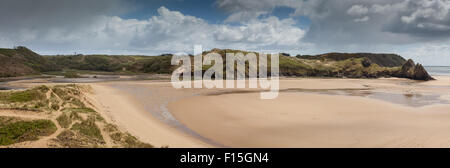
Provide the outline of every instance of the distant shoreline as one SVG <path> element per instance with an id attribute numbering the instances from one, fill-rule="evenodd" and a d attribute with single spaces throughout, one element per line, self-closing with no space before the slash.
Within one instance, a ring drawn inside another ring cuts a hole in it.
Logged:
<path id="1" fill-rule="evenodd" d="M 450 76 L 450 66 L 424 66 L 424 68 L 428 71 L 430 75 L 435 76 L 440 76 L 438 75 L 446 76 Z"/>

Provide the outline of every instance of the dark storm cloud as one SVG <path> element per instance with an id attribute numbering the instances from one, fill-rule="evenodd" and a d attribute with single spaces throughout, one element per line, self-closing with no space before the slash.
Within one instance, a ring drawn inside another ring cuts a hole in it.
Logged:
<path id="1" fill-rule="evenodd" d="M 2 36 L 3 43 L 24 44 L 30 39 L 36 39 L 40 38 L 43 43 L 45 38 L 49 38 L 56 32 L 63 35 L 78 31 L 84 27 L 88 26 L 96 22 L 101 15 L 116 15 L 124 12 L 123 3 L 119 0 L 0 0 L 0 36 Z"/>
<path id="2" fill-rule="evenodd" d="M 340 1 L 319 1 L 311 2 L 299 9 L 297 14 L 302 14 L 311 18 L 312 22 L 304 40 L 323 45 L 328 45 L 325 47 L 331 48 L 335 47 L 338 48 L 343 45 L 363 45 L 386 44 L 398 44 L 411 42 L 415 35 L 414 34 L 406 35 L 399 33 L 395 33 L 388 31 L 385 27 L 397 22 L 396 19 L 396 12 L 382 13 L 375 13 L 370 10 L 375 3 L 383 4 L 383 1 L 367 1 L 345 0 Z M 309 10 L 302 10 L 306 8 Z M 394 1 L 388 1 L 392 3 Z"/>
<path id="3" fill-rule="evenodd" d="M 54 26 L 71 26 L 79 24 L 84 24 L 85 21 L 91 19 L 96 16 L 101 15 L 116 14 L 121 12 L 119 7 L 122 3 L 118 0 L 2 0 L 0 3 L 0 20 L 3 25 L 2 28 L 5 26 L 9 27 L 16 26 L 45 27 Z"/>
<path id="4" fill-rule="evenodd" d="M 442 38 L 450 37 L 450 1 L 446 0 L 424 0 L 420 1 L 408 1 L 409 3 L 404 2 L 402 3 L 405 8 L 399 10 L 397 15 L 396 22 L 393 22 L 384 28 L 389 31 L 396 33 L 404 33 L 411 34 L 425 38 L 429 38 L 444 37 Z"/>
<path id="5" fill-rule="evenodd" d="M 236 0 L 217 0 L 218 7 L 233 13 L 259 11 L 269 12 L 274 8 L 280 6 L 289 7 L 297 10 L 291 15 L 301 15 L 309 17 L 311 20 L 310 28 L 306 35 L 305 40 L 317 43 L 328 43 L 336 45 L 344 44 L 358 44 L 365 43 L 369 44 L 380 43 L 397 44 L 424 41 L 443 40 L 450 37 L 450 0 L 312 0 L 304 1 L 300 0 L 296 1 L 290 0 L 266 0 L 258 1 Z"/>

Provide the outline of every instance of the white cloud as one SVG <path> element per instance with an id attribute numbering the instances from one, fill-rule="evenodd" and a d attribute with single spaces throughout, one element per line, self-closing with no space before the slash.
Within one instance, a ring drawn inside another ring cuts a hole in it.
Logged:
<path id="1" fill-rule="evenodd" d="M 214 3 L 217 7 L 231 14 L 228 17 L 225 21 L 228 22 L 244 22 L 256 19 L 260 16 L 265 14 L 269 14 L 277 7 L 288 7 L 293 8 L 302 6 L 303 2 L 302 0 L 218 0 Z"/>
<path id="2" fill-rule="evenodd" d="M 352 7 L 347 10 L 347 14 L 351 15 L 355 15 L 358 16 L 367 14 L 369 10 L 368 8 L 362 5 L 353 5 Z"/>
<path id="3" fill-rule="evenodd" d="M 285 19 L 281 20 L 276 17 L 270 17 L 244 22 L 239 26 L 232 26 L 225 24 L 209 24 L 203 20 L 192 16 L 187 16 L 175 11 L 171 11 L 162 6 L 158 11 L 160 16 L 153 16 L 148 22 L 145 29 L 143 29 L 144 33 L 132 41 L 133 46 L 137 46 L 149 49 L 170 52 L 189 52 L 195 44 L 202 44 L 206 49 L 219 48 L 234 48 L 253 49 L 257 50 L 262 47 L 275 48 L 278 46 L 291 47 L 298 45 L 305 32 L 301 29 L 295 26 L 295 21 L 291 19 Z"/>
<path id="4" fill-rule="evenodd" d="M 432 66 L 441 66 L 450 65 L 450 44 L 428 43 L 424 43 L 426 44 L 418 44 L 406 46 L 401 49 L 397 50 L 396 52 L 407 58 L 411 58 L 417 62 L 422 63 L 425 65 Z"/>
<path id="5" fill-rule="evenodd" d="M 365 16 L 361 18 L 354 19 L 354 22 L 365 22 L 370 20 L 370 17 L 369 16 Z"/>
<path id="6" fill-rule="evenodd" d="M 408 4 L 411 2 L 408 0 L 403 0 L 399 2 L 397 2 L 393 1 L 393 2 L 385 4 L 373 4 L 370 9 L 370 12 L 380 14 L 386 14 L 392 13 L 403 12 L 407 10 L 408 8 Z"/>
<path id="7" fill-rule="evenodd" d="M 244 25 L 239 27 L 240 32 L 245 36 L 241 42 L 250 44 L 254 44 L 257 46 L 268 46 L 272 45 L 285 46 L 293 46 L 298 45 L 305 32 L 299 28 L 295 27 L 295 21 L 291 19 L 286 19 L 280 20 L 276 17 L 271 16 L 267 18 L 256 21 L 252 21 L 244 24 Z"/>
<path id="8" fill-rule="evenodd" d="M 274 16 L 251 20 L 236 26 L 225 24 L 210 24 L 200 18 L 192 16 L 185 15 L 177 11 L 173 11 L 161 6 L 158 10 L 158 15 L 153 16 L 146 20 L 126 19 L 115 16 L 97 16 L 95 21 L 92 24 L 69 31 L 66 29 L 58 27 L 54 27 L 45 31 L 36 31 L 26 28 L 17 33 L 24 37 L 10 36 L 6 34 L 2 37 L 10 40 L 17 39 L 21 40 L 15 40 L 17 44 L 22 44 L 46 53 L 50 52 L 57 53 L 61 52 L 66 53 L 107 53 L 116 54 L 125 53 L 152 54 L 186 52 L 192 52 L 194 45 L 199 44 L 203 45 L 204 49 L 221 48 L 232 48 L 252 50 L 287 48 L 294 48 L 298 46 L 302 37 L 304 36 L 305 31 L 295 26 L 296 22 L 292 19 L 280 19 Z M 40 46 L 54 46 L 57 50 L 50 51 Z M 65 47 L 55 47 L 60 45 Z"/>
<path id="9" fill-rule="evenodd" d="M 415 3 L 417 7 L 411 14 L 405 15 L 401 17 L 401 21 L 407 24 L 411 24 L 415 25 L 419 28 L 423 29 L 428 28 L 432 30 L 449 30 L 450 24 L 450 17 L 449 13 L 450 7 L 450 1 L 446 0 L 423 0 Z"/>

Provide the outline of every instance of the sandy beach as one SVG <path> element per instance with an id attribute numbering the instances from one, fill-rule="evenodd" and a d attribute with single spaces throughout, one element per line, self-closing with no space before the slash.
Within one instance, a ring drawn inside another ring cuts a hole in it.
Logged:
<path id="1" fill-rule="evenodd" d="M 256 99 L 257 94 L 247 94 L 206 97 L 199 97 L 178 102 L 172 104 L 170 109 L 174 111 L 176 117 L 189 127 L 208 137 L 228 146 L 235 147 L 446 147 L 450 146 L 448 130 L 450 126 L 449 120 L 450 116 L 448 112 L 449 106 L 440 106 L 414 109 L 380 101 L 363 98 L 291 93 L 283 93 L 276 101 L 264 101 Z"/>
<path id="2" fill-rule="evenodd" d="M 114 88 L 107 84 L 91 84 L 92 88 L 94 89 L 95 93 L 91 95 L 95 106 L 98 107 L 99 112 L 130 133 L 145 142 L 147 142 L 155 146 L 180 147 L 210 147 L 212 146 L 202 141 L 180 131 L 179 131 L 155 117 L 151 115 L 151 113 L 145 109 L 145 104 L 146 100 L 138 100 L 131 94 Z M 131 85 L 128 83 L 124 83 L 124 85 Z"/>
<path id="3" fill-rule="evenodd" d="M 113 120 L 120 126 L 147 142 L 160 146 L 179 147 L 450 147 L 450 106 L 449 102 L 450 94 L 449 77 L 438 77 L 437 81 L 423 82 L 395 78 L 383 79 L 329 79 L 305 78 L 281 79 L 280 84 L 281 88 L 279 98 L 272 100 L 259 100 L 259 92 L 237 92 L 215 89 L 173 89 L 169 82 L 144 81 L 110 82 L 90 84 L 96 92 L 92 96 L 101 112 Z"/>
<path id="4" fill-rule="evenodd" d="M 310 79 L 288 80 L 281 81 L 282 88 L 323 89 L 329 89 L 370 88 L 362 93 L 338 94 L 300 91 L 296 92 L 281 92 L 279 97 L 274 100 L 259 100 L 259 93 L 232 94 L 199 96 L 171 103 L 169 109 L 179 121 L 200 134 L 221 144 L 231 147 L 450 147 L 450 121 L 450 105 L 440 102 L 447 102 L 449 93 L 449 86 L 445 84 L 447 77 L 438 77 L 437 81 L 422 83 L 399 79 L 362 80 L 358 79 Z M 391 101 L 399 93 L 407 101 L 411 99 L 412 103 L 404 103 L 400 100 Z M 385 93 L 384 97 L 369 97 L 374 92 Z M 420 106 L 410 106 L 415 102 L 419 104 L 419 101 L 430 102 Z M 436 100 L 432 100 L 430 95 L 438 95 Z"/>
<path id="5" fill-rule="evenodd" d="M 261 100 L 258 89 L 174 89 L 168 81 L 156 80 L 130 81 L 114 81 L 83 83 L 92 87 L 92 92 L 86 93 L 89 101 L 105 119 L 142 140 L 157 147 L 319 147 L 450 147 L 450 80 L 449 76 L 436 76 L 437 80 L 425 82 L 394 78 L 368 79 L 285 78 L 280 79 L 280 92 L 278 98 L 271 100 Z M 18 86 L 26 88 L 41 85 L 56 85 L 56 83 L 39 79 L 35 80 L 9 82 L 9 86 Z"/>

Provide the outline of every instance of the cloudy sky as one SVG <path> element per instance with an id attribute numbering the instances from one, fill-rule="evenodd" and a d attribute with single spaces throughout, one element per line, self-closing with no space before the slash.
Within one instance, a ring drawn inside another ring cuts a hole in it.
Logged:
<path id="1" fill-rule="evenodd" d="M 87 54 L 140 54 L 149 55 L 165 53 L 193 53 L 193 45 L 200 44 L 205 50 L 215 48 L 228 48 L 258 51 L 277 51 L 295 54 L 317 54 L 329 52 L 370 52 L 397 53 L 407 58 L 411 58 L 426 65 L 450 65 L 450 0 L 0 0 L 0 47 L 26 46 L 42 54 L 71 54 L 75 52 Z"/>

